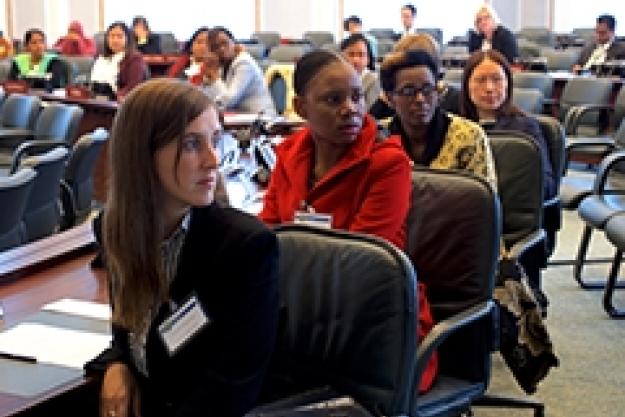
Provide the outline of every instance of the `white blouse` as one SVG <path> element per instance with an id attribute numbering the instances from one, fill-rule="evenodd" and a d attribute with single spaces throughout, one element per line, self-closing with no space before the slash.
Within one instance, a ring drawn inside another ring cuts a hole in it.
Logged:
<path id="1" fill-rule="evenodd" d="M 93 82 L 107 83 L 112 86 L 113 91 L 117 91 L 117 84 L 119 72 L 119 64 L 125 55 L 125 51 L 123 51 L 115 54 L 110 57 L 99 56 L 94 63 L 91 72 L 90 80 Z"/>

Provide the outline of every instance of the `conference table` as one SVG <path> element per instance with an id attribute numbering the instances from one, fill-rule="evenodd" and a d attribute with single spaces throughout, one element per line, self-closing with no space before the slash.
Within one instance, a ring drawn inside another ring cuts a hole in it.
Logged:
<path id="1" fill-rule="evenodd" d="M 47 322 L 64 326 L 97 326 L 99 332 L 107 333 L 109 326 L 108 322 L 92 323 L 80 318 L 39 311 L 43 306 L 56 300 L 66 298 L 104 303 L 108 303 L 108 288 L 106 275 L 103 270 L 92 270 L 89 265 L 94 256 L 93 239 L 89 222 L 80 226 L 39 241 L 0 253 L 0 305 L 3 311 L 0 327 L 3 331 L 25 321 Z M 55 366 L 45 363 L 25 363 L 11 359 L 0 358 L 0 417 L 46 415 L 80 416 L 97 415 L 98 381 L 85 377 L 82 369 Z"/>

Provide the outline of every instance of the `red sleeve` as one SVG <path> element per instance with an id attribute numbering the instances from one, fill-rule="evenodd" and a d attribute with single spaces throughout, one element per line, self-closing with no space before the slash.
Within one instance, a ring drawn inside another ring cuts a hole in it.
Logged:
<path id="1" fill-rule="evenodd" d="M 419 344 L 424 339 L 434 326 L 434 322 L 429 303 L 426 296 L 426 287 L 422 282 L 418 282 L 418 300 L 419 312 L 417 334 Z M 419 392 L 422 393 L 430 389 L 437 374 L 438 370 L 438 355 L 435 351 L 422 374 L 419 386 Z"/>
<path id="2" fill-rule="evenodd" d="M 83 38 L 81 44 L 82 53 L 81 54 L 85 56 L 95 56 L 96 54 L 96 47 L 95 42 L 93 39 L 87 38 Z"/>
<path id="3" fill-rule="evenodd" d="M 367 195 L 349 228 L 350 231 L 361 232 L 381 237 L 391 242 L 403 250 L 405 246 L 405 223 L 409 205 L 411 186 L 410 164 L 407 157 L 399 145 L 394 143 L 385 143 L 372 154 L 372 167 L 367 178 Z"/>
<path id="4" fill-rule="evenodd" d="M 119 78 L 121 86 L 118 90 L 117 93 L 118 98 L 122 98 L 129 93 L 132 89 L 143 81 L 144 81 L 146 73 L 146 65 L 141 54 L 138 53 L 128 57 L 128 61 L 120 70 Z"/>
<path id="5" fill-rule="evenodd" d="M 181 73 L 188 64 L 190 59 L 188 55 L 184 55 L 179 57 L 176 61 L 169 69 L 167 73 L 167 77 L 172 78 L 178 78 L 180 73 Z"/>

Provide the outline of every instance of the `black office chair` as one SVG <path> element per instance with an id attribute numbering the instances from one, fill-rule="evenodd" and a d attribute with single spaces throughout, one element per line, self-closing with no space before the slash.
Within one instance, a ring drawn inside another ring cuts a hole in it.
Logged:
<path id="1" fill-rule="evenodd" d="M 252 35 L 252 38 L 257 40 L 263 44 L 270 50 L 274 47 L 279 45 L 281 37 L 278 32 L 266 31 L 262 31 L 258 32 L 254 32 Z"/>
<path id="2" fill-rule="evenodd" d="M 65 169 L 65 165 L 70 153 L 65 147 L 57 147 L 43 154 L 26 157 L 19 162 L 19 168 L 28 167 L 34 169 L 37 173 L 31 192 L 27 200 L 22 219 L 25 233 L 25 241 L 30 242 L 52 234 L 59 230 L 60 218 L 59 198 L 60 194 L 60 183 Z"/>
<path id="3" fill-rule="evenodd" d="M 159 36 L 160 38 L 161 49 L 161 53 L 166 54 L 176 54 L 180 52 L 179 46 L 174 34 L 171 32 L 156 32 L 155 34 Z"/>
<path id="4" fill-rule="evenodd" d="M 308 31 L 303 33 L 303 39 L 308 40 L 313 46 L 313 48 L 320 48 L 324 45 L 329 44 L 335 44 L 334 35 L 332 32 L 324 31 Z"/>
<path id="5" fill-rule="evenodd" d="M 24 168 L 10 176 L 0 176 L 0 200 L 2 203 L 2 214 L 0 217 L 0 251 L 14 247 L 24 243 L 24 237 L 23 226 L 21 222 L 26 204 L 32 189 L 33 182 L 37 174 L 32 168 Z"/>
<path id="6" fill-rule="evenodd" d="M 34 96 L 18 94 L 10 94 L 4 101 L 2 108 L 2 112 L 0 117 L 0 149 L 8 147 L 12 147 L 12 143 L 6 142 L 1 138 L 14 136 L 20 137 L 32 135 L 34 126 L 41 107 L 41 101 L 38 97 Z"/>
<path id="7" fill-rule="evenodd" d="M 416 354 L 416 276 L 410 262 L 400 250 L 378 238 L 339 231 L 292 225 L 278 227 L 276 231 L 280 244 L 280 261 L 279 268 L 281 305 L 279 329 L 274 363 L 271 369 L 269 397 L 288 395 L 328 385 L 342 395 L 350 395 L 376 415 L 415 415 L 410 410 L 415 391 L 414 367 Z"/>
<path id="8" fill-rule="evenodd" d="M 603 305 L 606 312 L 613 318 L 617 318 L 621 319 L 625 318 L 625 309 L 615 306 L 613 299 L 614 292 L 616 288 L 623 288 L 623 286 L 617 285 L 618 276 L 623 256 L 623 251 L 625 251 L 625 213 L 619 213 L 610 218 L 605 225 L 605 233 L 607 238 L 615 247 L 615 254 L 606 284 L 603 299 Z"/>
<path id="9" fill-rule="evenodd" d="M 568 80 L 562 92 L 559 102 L 559 119 L 563 125 L 567 136 L 574 134 L 588 136 L 596 136 L 604 127 L 604 120 L 595 112 L 588 112 L 576 118 L 579 106 L 584 105 L 603 106 L 608 105 L 614 83 L 611 80 L 603 78 L 583 78 L 581 77 Z"/>
<path id="10" fill-rule="evenodd" d="M 68 162 L 63 179 L 61 182 L 61 194 L 62 208 L 61 231 L 74 226 L 87 218 L 91 212 L 93 207 L 93 180 L 92 176 L 100 150 L 104 144 L 108 139 L 108 132 L 101 130 L 81 137 L 74 145 L 71 156 Z"/>
<path id="11" fill-rule="evenodd" d="M 412 416 L 449 416 L 467 412 L 475 401 L 484 395 L 490 379 L 491 353 L 496 348 L 495 315 L 492 303 L 495 271 L 499 252 L 501 214 L 499 202 L 494 191 L 484 180 L 460 171 L 423 169 L 414 169 L 412 176 L 412 189 L 410 211 L 407 221 L 408 233 L 407 253 L 427 288 L 427 294 L 437 324 L 419 346 L 416 379 L 420 379 L 420 374 L 432 349 L 439 349 L 439 375 L 430 391 L 417 397 L 412 409 Z"/>
<path id="12" fill-rule="evenodd" d="M 544 190 L 542 160 L 538 147 L 532 138 L 520 132 L 502 131 L 489 131 L 488 135 L 495 162 L 495 166 L 497 174 L 497 187 L 503 210 L 503 227 L 502 231 L 503 241 L 511 257 L 518 260 L 525 268 L 533 288 L 537 290 L 541 290 L 540 275 L 540 270 L 546 266 L 546 234 L 543 228 L 543 194 Z"/>
<path id="13" fill-rule="evenodd" d="M 48 103 L 39 114 L 31 136 L 20 137 L 13 135 L 4 138 L 0 132 L 0 142 L 4 144 L 0 152 L 0 167 L 8 167 L 14 164 L 16 158 L 15 154 L 18 153 L 17 160 L 28 154 L 42 153 L 59 145 L 69 147 L 76 137 L 79 125 L 84 113 L 82 107 L 74 105 L 68 105 L 60 103 Z M 24 142 L 28 142 L 27 146 Z"/>

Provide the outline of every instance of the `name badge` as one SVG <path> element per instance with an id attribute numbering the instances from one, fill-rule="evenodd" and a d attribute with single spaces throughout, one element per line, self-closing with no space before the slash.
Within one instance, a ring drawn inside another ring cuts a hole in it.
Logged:
<path id="1" fill-rule="evenodd" d="M 300 224 L 328 229 L 332 229 L 332 215 L 323 213 L 308 212 L 302 211 L 296 211 L 294 215 L 294 224 Z"/>
<path id="2" fill-rule="evenodd" d="M 212 321 L 205 313 L 195 295 L 193 295 L 158 327 L 158 331 L 165 345 L 170 356 L 174 354 L 186 343 L 202 329 Z"/>

